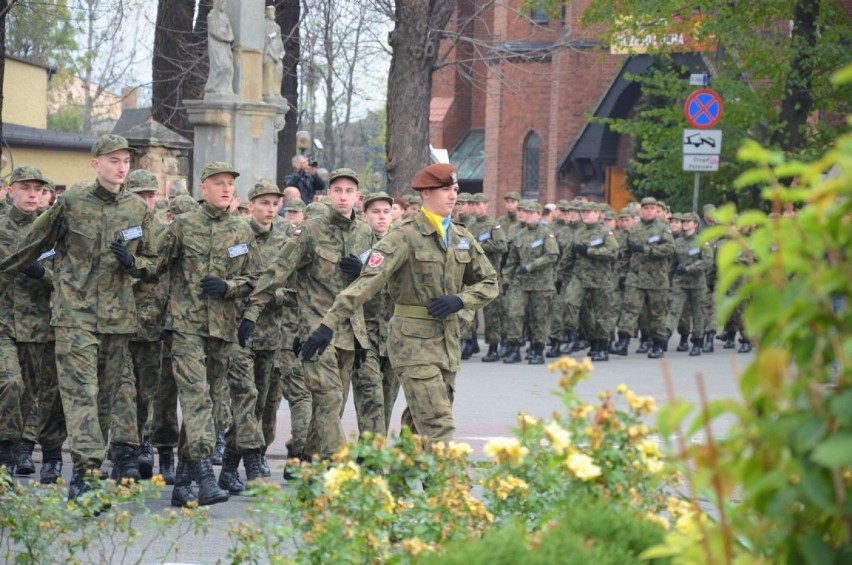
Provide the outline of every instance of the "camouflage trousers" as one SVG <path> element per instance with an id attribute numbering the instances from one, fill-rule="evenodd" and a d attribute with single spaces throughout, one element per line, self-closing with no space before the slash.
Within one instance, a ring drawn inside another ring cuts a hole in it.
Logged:
<path id="1" fill-rule="evenodd" d="M 215 442 L 214 419 L 217 404 L 228 399 L 218 397 L 217 391 L 222 390 L 219 382 L 228 378 L 229 360 L 232 344 L 220 339 L 187 334 L 172 331 L 172 368 L 180 402 L 183 423 L 178 443 L 179 458 L 190 461 L 209 458 L 212 454 Z"/>
<path id="2" fill-rule="evenodd" d="M 568 283 L 563 287 L 562 294 L 563 297 L 562 306 L 563 313 L 562 318 L 562 326 L 564 330 L 575 330 L 579 329 L 580 308 L 582 304 L 584 294 L 584 290 L 576 277 L 572 277 Z"/>
<path id="3" fill-rule="evenodd" d="M 65 420 L 57 380 L 54 347 L 54 342 L 42 343 L 17 342 L 5 336 L 0 336 L 0 440 L 19 442 L 21 440 L 36 441 L 45 449 L 55 449 L 61 447 L 66 437 Z M 28 432 L 26 428 L 35 428 Z"/>
<path id="4" fill-rule="evenodd" d="M 290 424 L 291 436 L 287 443 L 288 457 L 299 457 L 305 455 L 305 450 L 312 411 L 312 396 L 307 387 L 303 365 L 301 361 L 292 350 L 283 350 L 281 357 L 281 377 L 283 396 L 287 401 L 290 414 Z"/>
<path id="5" fill-rule="evenodd" d="M 487 305 L 482 309 L 483 315 L 484 332 L 485 342 L 489 345 L 495 345 L 499 343 L 504 333 L 502 296 L 498 295 L 498 297 Z"/>
<path id="6" fill-rule="evenodd" d="M 366 353 L 366 358 L 359 368 L 354 369 L 351 375 L 351 384 L 359 431 L 360 436 L 368 433 L 378 437 L 386 435 L 383 390 L 383 378 L 380 366 L 380 359 L 375 348 L 371 347 Z M 348 379 L 344 379 L 344 396 L 340 414 L 341 418 L 348 398 L 349 386 Z"/>
<path id="7" fill-rule="evenodd" d="M 432 365 L 400 367 L 396 372 L 403 390 L 407 405 L 402 416 L 402 425 L 408 427 L 415 433 L 422 437 L 424 446 L 429 449 L 434 442 L 442 441 L 446 443 L 453 439 L 455 429 L 452 411 L 456 373 L 443 370 Z"/>
<path id="8" fill-rule="evenodd" d="M 676 287 L 670 295 L 668 307 L 668 318 L 667 329 L 674 330 L 684 319 L 692 321 L 692 339 L 703 338 L 705 325 L 704 320 L 704 304 L 706 291 L 704 287 L 687 289 Z M 686 328 L 680 327 L 678 331 L 682 335 L 688 335 L 688 321 Z M 683 329 L 687 331 L 679 331 Z"/>
<path id="9" fill-rule="evenodd" d="M 322 459 L 328 459 L 342 447 L 346 441 L 340 418 L 343 408 L 345 376 L 351 375 L 354 365 L 354 351 L 345 350 L 330 345 L 323 353 L 312 360 L 303 360 L 303 365 L 307 387 L 311 394 L 312 412 L 305 448 L 305 456 L 317 455 Z"/>
<path id="10" fill-rule="evenodd" d="M 662 341 L 666 340 L 667 306 L 668 289 L 643 289 L 632 286 L 626 286 L 621 315 L 618 324 L 619 329 L 632 334 L 637 330 L 640 316 L 644 307 L 647 318 L 648 335 L 646 336 L 643 329 L 643 339 L 647 338 Z"/>
<path id="11" fill-rule="evenodd" d="M 703 309 L 704 309 L 705 332 L 717 332 L 716 307 L 716 300 L 714 288 L 708 288 L 705 294 Z"/>
<path id="12" fill-rule="evenodd" d="M 262 430 L 257 417 L 258 403 L 258 391 L 255 380 L 255 370 L 269 371 L 273 369 L 273 352 L 259 356 L 260 360 L 259 366 L 254 365 L 259 357 L 251 348 L 245 348 L 237 345 L 232 345 L 227 377 L 229 388 L 232 415 L 232 419 L 225 435 L 226 446 L 236 453 L 262 449 L 265 445 Z M 264 363 L 268 363 L 269 367 L 264 367 Z"/>
<path id="13" fill-rule="evenodd" d="M 510 313 L 507 319 L 507 337 L 513 341 L 521 341 L 523 334 L 523 327 L 525 315 L 529 315 L 530 342 L 537 344 L 544 344 L 548 338 L 550 321 L 550 311 L 553 307 L 553 301 L 554 291 L 525 291 L 517 289 L 509 293 L 509 300 L 511 304 Z"/>
<path id="14" fill-rule="evenodd" d="M 384 369 L 382 369 L 382 384 L 384 408 L 385 428 L 385 434 L 389 433 L 394 406 L 399 393 L 400 385 L 396 370 L 392 366 L 388 357 L 381 358 L 384 362 Z"/>
<path id="15" fill-rule="evenodd" d="M 275 439 L 277 420 L 277 412 L 280 406 L 283 392 L 281 369 L 281 350 L 273 351 L 255 351 L 255 384 L 258 390 L 258 397 L 255 414 L 261 426 L 264 447 L 270 446 Z"/>
<path id="16" fill-rule="evenodd" d="M 129 335 L 99 334 L 78 328 L 55 327 L 55 347 L 58 382 L 66 422 L 67 434 L 72 461 L 75 469 L 99 467 L 104 458 L 107 437 L 111 427 L 113 432 L 112 443 L 128 445 L 137 445 L 135 402 L 135 384 L 128 387 L 128 376 L 126 369 Z M 122 396 L 118 410 L 113 412 L 114 396 L 120 387 Z"/>
<path id="17" fill-rule="evenodd" d="M 162 354 L 162 368 L 159 375 L 152 411 L 150 441 L 155 448 L 174 448 L 179 442 L 179 427 L 177 415 L 178 393 L 173 371 L 171 351 L 172 338 L 170 336 L 163 341 Z"/>
<path id="18" fill-rule="evenodd" d="M 609 288 L 594 287 L 594 288 L 583 288 L 582 304 L 579 315 L 579 328 L 586 340 L 602 340 L 608 338 L 614 328 L 614 320 L 611 314 L 613 289 Z"/>
<path id="19" fill-rule="evenodd" d="M 163 345 L 161 341 L 149 342 L 142 342 L 130 341 L 129 346 L 129 360 L 134 377 L 136 388 L 136 406 L 137 432 L 141 440 L 149 440 L 151 433 L 151 408 L 156 394 L 162 368 Z"/>

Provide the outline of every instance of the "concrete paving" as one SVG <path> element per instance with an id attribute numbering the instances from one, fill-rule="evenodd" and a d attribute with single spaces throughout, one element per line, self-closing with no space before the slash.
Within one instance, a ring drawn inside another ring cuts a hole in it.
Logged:
<path id="1" fill-rule="evenodd" d="M 510 435 L 519 411 L 533 416 L 548 417 L 555 411 L 564 410 L 560 399 L 553 394 L 561 375 L 547 371 L 547 366 L 531 366 L 526 363 L 507 365 L 501 362 L 485 364 L 479 360 L 484 353 L 464 362 L 458 375 L 454 411 L 456 422 L 456 440 L 470 443 L 474 448 L 473 459 L 482 459 L 482 446 L 489 438 Z M 661 405 L 667 397 L 663 373 L 664 363 L 669 367 L 677 396 L 697 403 L 699 397 L 695 374 L 702 373 L 709 398 L 738 397 L 737 374 L 752 360 L 753 354 L 737 354 L 720 348 L 721 343 L 717 342 L 717 353 L 690 358 L 686 353 L 669 352 L 664 361 L 647 359 L 645 355 L 631 354 L 627 357 L 611 356 L 611 361 L 596 364 L 593 377 L 578 386 L 578 394 L 589 403 L 596 403 L 598 391 L 614 390 L 621 382 L 638 394 L 654 396 Z M 210 507 L 211 532 L 204 536 L 189 536 L 181 540 L 182 552 L 177 555 L 163 555 L 170 544 L 165 540 L 150 539 L 151 545 L 142 562 L 151 563 L 170 561 L 189 563 L 214 563 L 224 559 L 230 545 L 227 530 L 231 521 L 244 518 L 250 499 L 245 497 L 232 497 L 229 502 Z M 268 452 L 273 470 L 273 480 L 282 480 L 278 469 L 286 453 L 284 443 L 289 436 L 289 414 L 284 404 L 279 413 L 277 439 Z M 343 419 L 344 429 L 353 436 L 358 432 L 351 397 Z M 150 500 L 149 507 L 152 512 L 159 512 L 168 507 L 171 487 L 167 487 L 161 500 Z M 398 431 L 404 400 L 400 396 L 395 407 L 392 429 Z M 723 435 L 730 423 L 723 418 L 714 425 L 714 434 Z M 66 453 L 65 477 L 70 479 L 70 464 Z M 131 550 L 128 561 L 135 562 L 133 556 L 138 554 Z M 632 343 L 631 353 L 638 344 Z M 700 441 L 700 434 L 692 441 Z M 672 349 L 677 342 L 672 338 Z"/>

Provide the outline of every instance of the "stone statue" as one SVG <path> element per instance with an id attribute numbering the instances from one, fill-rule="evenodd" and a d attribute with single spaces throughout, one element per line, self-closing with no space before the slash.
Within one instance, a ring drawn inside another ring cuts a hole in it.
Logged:
<path id="1" fill-rule="evenodd" d="M 214 0 L 213 7 L 208 15 L 208 37 L 209 71 L 208 79 L 205 88 L 205 94 L 220 94 L 233 95 L 233 87 L 234 65 L 232 50 L 232 44 L 234 40 L 234 35 L 230 21 L 224 9 L 225 0 Z"/>
<path id="2" fill-rule="evenodd" d="M 285 53 L 280 27 L 275 21 L 275 6 L 267 6 L 265 12 L 265 37 L 262 76 L 262 90 L 264 99 L 272 98 L 281 99 L 281 85 L 283 78 L 283 60 Z"/>

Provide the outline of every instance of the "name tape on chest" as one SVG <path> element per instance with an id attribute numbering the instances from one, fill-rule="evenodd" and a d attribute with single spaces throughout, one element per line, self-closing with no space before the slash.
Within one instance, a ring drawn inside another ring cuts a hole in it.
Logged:
<path id="1" fill-rule="evenodd" d="M 37 262 L 47 259 L 55 255 L 55 249 L 50 249 L 50 250 L 43 253 L 37 258 Z"/>
<path id="2" fill-rule="evenodd" d="M 661 240 L 661 236 L 657 235 L 653 235 L 647 239 L 647 243 L 652 244 L 660 241 Z"/>
<path id="3" fill-rule="evenodd" d="M 602 238 L 598 238 L 589 242 L 589 247 L 597 247 L 603 244 L 603 240 Z"/>
<path id="4" fill-rule="evenodd" d="M 479 235 L 478 240 L 479 242 L 483 242 L 486 241 L 492 237 L 491 232 L 486 232 Z"/>
<path id="5" fill-rule="evenodd" d="M 125 242 L 131 241 L 143 237 L 143 230 L 140 224 L 140 226 L 133 227 L 122 230 L 122 240 Z"/>
<path id="6" fill-rule="evenodd" d="M 469 250 L 470 248 L 470 241 L 466 238 L 462 238 L 459 242 L 457 246 L 457 250 Z"/>
<path id="7" fill-rule="evenodd" d="M 236 245 L 228 248 L 228 253 L 230 258 L 235 258 L 246 254 L 249 252 L 249 248 L 247 244 L 243 243 Z"/>
<path id="8" fill-rule="evenodd" d="M 534 248 L 540 247 L 544 242 L 544 240 L 543 239 L 539 239 L 532 242 L 531 247 Z"/>
<path id="9" fill-rule="evenodd" d="M 359 259 L 362 264 L 366 264 L 369 258 L 372 251 L 372 249 L 369 249 L 359 255 Z"/>
<path id="10" fill-rule="evenodd" d="M 699 248 L 690 248 L 687 253 L 688 256 L 693 256 L 698 255 L 701 251 L 701 249 Z"/>

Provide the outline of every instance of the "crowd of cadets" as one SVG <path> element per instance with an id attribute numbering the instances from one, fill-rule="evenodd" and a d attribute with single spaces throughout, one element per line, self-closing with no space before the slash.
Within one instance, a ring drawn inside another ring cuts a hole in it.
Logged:
<path id="1" fill-rule="evenodd" d="M 328 177 L 328 194 L 306 205 L 297 189 L 262 180 L 249 189 L 247 203 L 235 196 L 236 171 L 229 163 L 208 163 L 201 174 L 198 201 L 184 193 L 161 200 L 156 176 L 143 170 L 129 172 L 132 150 L 121 136 L 101 136 L 92 149 L 96 182 L 72 187 L 53 203 L 52 184 L 32 165 L 13 170 L 0 205 L 0 462 L 11 474 L 32 475 L 34 444 L 42 447 L 41 483 L 56 483 L 62 472 L 62 447 L 66 439 L 73 463 L 69 499 L 94 489 L 104 458 L 112 460 L 112 478 L 141 480 L 154 475 L 156 449 L 160 474 L 173 488 L 172 505 L 215 504 L 243 491 L 247 482 L 271 475 L 265 452 L 275 438 L 277 412 L 282 398 L 288 402 L 291 435 L 286 444 L 290 459 L 329 458 L 346 442 L 340 420 L 351 387 L 360 434 L 386 435 L 400 387 L 406 395 L 403 423 L 434 442 L 453 438 L 452 393 L 459 360 L 478 354 L 479 308 L 488 350 L 482 362 L 518 363 L 524 342 L 531 365 L 588 348 L 593 360 L 607 360 L 609 353 L 627 356 L 630 339 L 641 335 L 639 352 L 661 358 L 673 330 L 681 335 L 678 351 L 713 352 L 715 335 L 713 247 L 695 242 L 702 220 L 694 214 L 669 214 L 664 204 L 649 197 L 617 215 L 606 205 L 580 200 L 558 202 L 544 222 L 542 205 L 507 193 L 505 216 L 490 218 L 486 196 L 458 193 L 456 169 L 449 165 L 426 166 L 411 184 L 418 194 L 395 199 L 384 193 L 361 194 L 357 173 L 339 168 Z M 735 317 L 723 334 L 726 348 L 733 348 L 740 321 Z M 751 349 L 744 335 L 740 352 Z"/>

